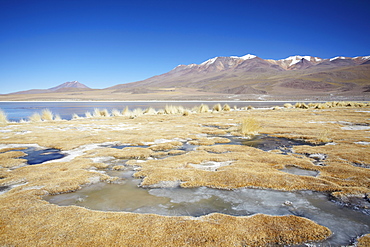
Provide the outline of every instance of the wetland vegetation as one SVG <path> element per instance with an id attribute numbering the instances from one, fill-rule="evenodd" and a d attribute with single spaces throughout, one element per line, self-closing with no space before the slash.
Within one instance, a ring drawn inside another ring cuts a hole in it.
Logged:
<path id="1" fill-rule="evenodd" d="M 350 245 L 367 246 L 370 242 L 370 204 L 369 200 L 370 164 L 369 146 L 370 104 L 355 102 L 330 102 L 313 104 L 299 103 L 264 109 L 257 109 L 217 104 L 212 107 L 201 105 L 191 109 L 169 105 L 162 109 L 98 109 L 67 121 L 46 110 L 39 115 L 20 122 L 10 122 L 4 113 L 0 114 L 0 169 L 1 245 L 77 246 L 81 245 L 98 246 L 104 245 L 161 246 L 262 246 L 310 244 L 322 246 L 329 245 Z"/>

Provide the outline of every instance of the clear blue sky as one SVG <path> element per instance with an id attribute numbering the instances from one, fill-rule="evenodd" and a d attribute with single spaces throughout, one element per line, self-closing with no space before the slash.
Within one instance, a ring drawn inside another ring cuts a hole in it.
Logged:
<path id="1" fill-rule="evenodd" d="M 370 55 L 370 0 L 300 1 L 226 0 L 222 1 L 214 0 L 149 1 L 143 0 L 121 1 L 105 0 L 101 1 L 85 0 L 0 0 L 0 93 L 5 93 L 36 88 L 49 88 L 68 81 L 76 80 L 93 88 L 104 88 L 118 84 L 141 80 L 167 72 L 180 64 L 200 63 L 215 56 L 242 56 L 249 53 L 263 58 L 281 59 L 293 55 L 310 55 L 326 58 L 338 56 L 352 56 Z"/>

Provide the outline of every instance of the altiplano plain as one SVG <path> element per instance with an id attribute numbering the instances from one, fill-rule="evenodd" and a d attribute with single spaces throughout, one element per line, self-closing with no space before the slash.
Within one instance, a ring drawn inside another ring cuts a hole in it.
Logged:
<path id="1" fill-rule="evenodd" d="M 222 109 L 218 106 L 213 109 L 172 111 L 170 107 L 158 115 L 153 109 L 130 116 L 108 116 L 90 114 L 88 118 L 78 118 L 68 121 L 64 120 L 32 121 L 20 123 L 4 122 L 0 124 L 0 236 L 0 245 L 9 246 L 274 246 L 316 243 L 332 238 L 335 234 L 331 229 L 299 215 L 284 215 L 276 216 L 261 214 L 238 216 L 214 213 L 198 217 L 99 211 L 76 206 L 58 206 L 45 201 L 44 196 L 73 192 L 94 183 L 125 183 L 125 179 L 108 175 L 103 169 L 120 169 L 126 166 L 135 167 L 134 177 L 142 179 L 140 186 L 146 188 L 161 186 L 179 186 L 185 188 L 207 187 L 222 190 L 232 190 L 240 188 L 255 188 L 280 191 L 313 191 L 325 193 L 336 203 L 363 213 L 363 217 L 368 217 L 369 212 L 370 120 L 370 106 L 365 103 L 349 103 L 343 104 L 331 102 L 327 104 L 285 106 L 272 109 Z M 303 144 L 266 151 L 258 148 L 230 143 L 228 138 L 248 136 L 248 132 L 241 131 L 246 119 L 259 124 L 259 135 L 300 140 Z M 29 166 L 22 150 L 30 146 L 42 149 L 60 149 L 65 157 Z M 297 175 L 282 171 L 290 167 L 317 172 L 316 176 Z M 347 243 L 359 246 L 369 246 L 370 235 L 359 236 Z M 105 160 L 123 161 L 121 165 L 113 167 Z M 192 150 L 180 150 L 184 144 L 195 146 Z M 125 145 L 122 149 L 112 148 L 116 145 Z M 208 165 L 222 163 L 221 167 Z"/>

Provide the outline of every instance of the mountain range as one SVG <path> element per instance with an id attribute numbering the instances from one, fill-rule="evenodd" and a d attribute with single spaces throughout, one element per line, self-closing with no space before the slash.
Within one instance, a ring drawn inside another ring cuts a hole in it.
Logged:
<path id="1" fill-rule="evenodd" d="M 240 100 L 247 99 L 284 99 L 326 97 L 332 96 L 345 97 L 355 96 L 368 98 L 370 91 L 370 56 L 346 57 L 338 57 L 327 59 L 310 56 L 291 56 L 285 59 L 275 60 L 262 58 L 249 54 L 244 56 L 216 57 L 199 64 L 180 65 L 168 72 L 141 81 L 117 85 L 101 90 L 100 96 L 109 99 L 120 99 L 121 96 L 132 99 L 203 99 L 211 99 L 210 97 L 226 98 L 235 97 Z M 14 93 L 20 94 L 77 92 L 88 95 L 93 90 L 78 82 L 74 81 L 44 90 L 32 90 Z"/>

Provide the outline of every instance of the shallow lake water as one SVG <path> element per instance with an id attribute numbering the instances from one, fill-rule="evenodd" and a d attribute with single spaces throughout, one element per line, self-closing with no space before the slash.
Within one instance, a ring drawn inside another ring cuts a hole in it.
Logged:
<path id="1" fill-rule="evenodd" d="M 220 213 L 237 216 L 246 216 L 261 213 L 271 215 L 294 215 L 307 218 L 327 227 L 334 232 L 333 236 L 321 244 L 325 246 L 332 245 L 336 246 L 349 244 L 357 237 L 370 231 L 370 217 L 360 212 L 343 207 L 336 203 L 328 200 L 328 195 L 321 193 L 309 191 L 300 191 L 292 192 L 244 188 L 232 190 L 221 190 L 204 187 L 192 188 L 182 188 L 178 186 L 173 188 L 143 188 L 139 187 L 141 180 L 132 177 L 133 172 L 128 167 L 126 171 L 107 171 L 108 175 L 120 177 L 124 179 L 122 184 L 113 184 L 99 183 L 87 186 L 76 192 L 44 197 L 48 202 L 62 206 L 75 205 L 85 207 L 93 210 L 112 211 L 118 211 L 149 214 L 156 214 L 168 216 L 192 216 L 196 217 L 213 213 Z"/>
<path id="2" fill-rule="evenodd" d="M 207 105 L 212 109 L 213 106 L 218 103 L 224 104 L 228 104 L 232 107 L 237 106 L 238 108 L 245 107 L 250 105 L 257 108 L 272 107 L 277 105 L 281 106 L 286 103 L 290 103 L 295 104 L 295 102 L 274 102 L 262 101 L 258 102 L 254 101 L 226 101 L 222 102 L 186 101 L 169 101 L 165 102 L 155 101 L 151 101 L 141 102 L 138 101 L 134 102 L 0 102 L 0 108 L 7 114 L 9 121 L 18 121 L 21 119 L 26 119 L 35 113 L 41 113 L 43 109 L 49 109 L 55 114 L 59 114 L 62 119 L 70 120 L 74 113 L 80 116 L 85 116 L 86 111 L 93 112 L 95 108 L 112 110 L 113 109 L 123 110 L 126 106 L 131 110 L 138 108 L 145 109 L 151 107 L 157 110 L 164 109 L 166 105 L 182 106 L 186 108 L 193 108 L 194 106 L 198 106 L 203 103 Z"/>

